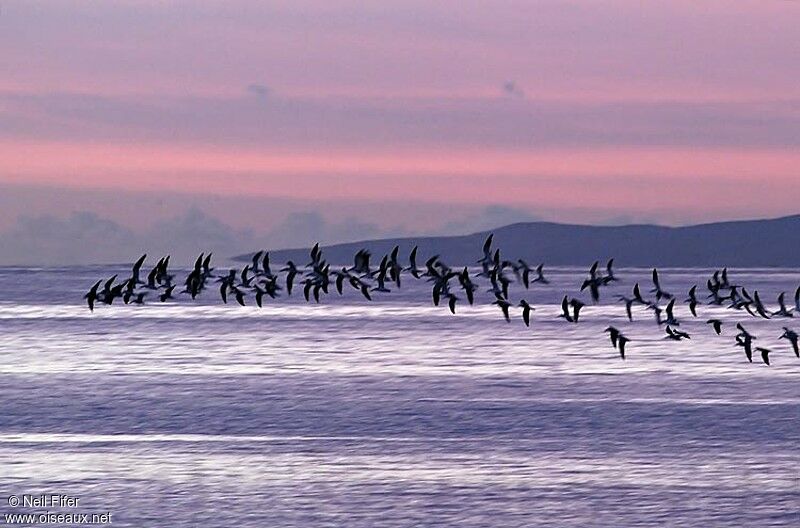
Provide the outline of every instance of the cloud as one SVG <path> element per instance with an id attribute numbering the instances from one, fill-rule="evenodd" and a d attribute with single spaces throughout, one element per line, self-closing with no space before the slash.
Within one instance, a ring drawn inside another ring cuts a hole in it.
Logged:
<path id="1" fill-rule="evenodd" d="M 128 258 L 131 252 L 139 251 L 137 236 L 128 229 L 112 221 L 102 218 L 91 212 L 76 212 L 65 218 L 59 218 L 51 215 L 31 216 L 22 216 L 10 230 L 0 235 L 0 264 L 25 264 L 64 265 L 95 262 L 100 261 L 113 262 Z"/>
<path id="2" fill-rule="evenodd" d="M 128 262 L 145 252 L 154 255 L 170 254 L 176 264 L 188 264 L 200 252 L 213 252 L 217 261 L 258 248 L 277 249 L 306 246 L 317 241 L 326 244 L 400 234 L 397 230 L 390 232 L 381 229 L 377 225 L 350 217 L 338 222 L 326 220 L 320 213 L 313 211 L 291 213 L 273 228 L 257 233 L 250 229 L 237 229 L 193 206 L 184 213 L 157 221 L 148 229 L 135 231 L 88 211 L 75 212 L 65 217 L 48 215 L 32 216 L 21 216 L 12 227 L 0 235 L 0 265 L 62 265 Z"/>
<path id="3" fill-rule="evenodd" d="M 266 99 L 270 95 L 272 91 L 268 86 L 261 84 L 251 84 L 247 86 L 247 92 L 252 95 L 256 96 L 258 98 L 262 99 Z"/>
<path id="4" fill-rule="evenodd" d="M 175 145 L 178 137 L 181 144 L 205 148 L 208 144 L 277 149 L 344 149 L 401 147 L 448 148 L 510 148 L 659 146 L 795 148 L 800 144 L 800 99 L 719 102 L 697 101 L 577 101 L 543 100 L 525 96 L 516 81 L 501 86 L 501 94 L 520 99 L 517 105 L 498 105 L 495 97 L 473 98 L 421 97 L 417 98 L 273 97 L 269 87 L 253 84 L 246 90 L 250 97 L 186 96 L 175 97 L 140 95 L 107 97 L 99 94 L 55 93 L 16 93 L 0 91 L 0 110 L 3 121 L 0 138 L 5 141 L 67 141 L 71 142 Z M 254 105 L 251 98 L 269 98 L 269 104 Z"/>
<path id="5" fill-rule="evenodd" d="M 519 87 L 515 81 L 507 81 L 502 85 L 503 92 L 505 95 L 516 98 L 524 98 L 525 94 L 523 90 Z"/>
<path id="6" fill-rule="evenodd" d="M 479 212 L 466 216 L 462 220 L 447 222 L 438 230 L 439 233 L 446 234 L 466 234 L 483 231 L 515 223 L 536 221 L 542 219 L 523 209 L 499 205 L 492 205 L 486 207 Z"/>
<path id="7" fill-rule="evenodd" d="M 271 247 L 281 248 L 306 246 L 316 242 L 327 244 L 388 236 L 389 232 L 380 228 L 376 224 L 365 222 L 353 217 L 348 217 L 339 222 L 328 221 L 317 211 L 291 213 L 278 225 L 265 236 L 266 240 Z M 390 234 L 398 235 L 397 231 Z"/>

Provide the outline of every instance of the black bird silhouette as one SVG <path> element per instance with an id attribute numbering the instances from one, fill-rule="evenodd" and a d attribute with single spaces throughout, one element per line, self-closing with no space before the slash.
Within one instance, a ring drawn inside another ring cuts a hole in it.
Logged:
<path id="1" fill-rule="evenodd" d="M 579 316 L 581 309 L 586 305 L 578 299 L 573 298 L 570 302 L 570 306 L 572 307 L 573 311 L 573 322 L 576 323 L 579 321 Z"/>
<path id="2" fill-rule="evenodd" d="M 134 304 L 141 305 L 145 304 L 144 303 L 144 298 L 147 294 L 147 292 L 139 292 L 134 295 L 130 302 Z"/>
<path id="3" fill-rule="evenodd" d="M 96 282 L 83 297 L 87 300 L 88 308 L 93 312 L 94 308 L 94 304 L 98 297 L 98 289 L 101 283 L 102 283 L 102 279 Z"/>
<path id="4" fill-rule="evenodd" d="M 144 284 L 140 279 L 140 271 L 143 264 L 146 259 L 147 255 L 145 252 L 135 263 L 132 268 L 131 280 L 135 286 L 137 284 Z"/>
<path id="5" fill-rule="evenodd" d="M 497 296 L 495 301 L 492 304 L 499 306 L 507 322 L 510 322 L 510 318 L 509 309 L 511 305 L 507 300 L 499 296 Z"/>
<path id="6" fill-rule="evenodd" d="M 784 333 L 779 337 L 782 339 L 787 339 L 792 345 L 796 357 L 800 358 L 800 349 L 798 343 L 798 334 L 792 330 L 786 327 L 783 327 Z"/>
<path id="7" fill-rule="evenodd" d="M 215 268 L 211 267 L 211 260 L 213 253 L 209 253 L 203 261 L 202 266 L 202 275 L 204 280 L 210 277 L 212 272 Z"/>
<path id="8" fill-rule="evenodd" d="M 268 251 L 265 251 L 262 260 L 261 267 L 261 271 L 265 276 L 269 277 L 273 276 L 270 263 L 270 256 Z"/>
<path id="9" fill-rule="evenodd" d="M 245 294 L 243 291 L 237 288 L 234 288 L 233 292 L 235 296 L 235 298 L 238 304 L 242 306 L 245 306 L 244 298 Z"/>
<path id="10" fill-rule="evenodd" d="M 599 261 L 595 261 L 589 271 L 589 278 L 584 281 L 581 287 L 581 291 L 583 291 L 588 287 L 590 290 L 591 297 L 594 303 L 599 301 L 599 287 L 604 284 L 603 277 L 596 272 L 599 265 Z"/>
<path id="11" fill-rule="evenodd" d="M 633 292 L 634 300 L 638 303 L 644 305 L 648 305 L 649 303 L 648 302 L 644 300 L 640 291 L 640 287 L 638 282 L 634 284 Z"/>
<path id="12" fill-rule="evenodd" d="M 755 350 L 760 353 L 763 362 L 768 366 L 770 365 L 769 355 L 771 352 L 771 350 L 763 347 L 757 347 Z"/>
<path id="13" fill-rule="evenodd" d="M 689 303 L 689 307 L 690 311 L 694 317 L 698 317 L 697 316 L 696 308 L 698 304 L 700 304 L 696 296 L 697 285 L 693 285 L 690 289 L 688 293 L 689 297 L 684 301 Z"/>
<path id="14" fill-rule="evenodd" d="M 785 292 L 781 292 L 777 297 L 777 301 L 779 305 L 779 309 L 771 313 L 772 316 L 776 316 L 789 318 L 793 317 L 792 311 L 786 307 L 785 300 Z"/>
<path id="15" fill-rule="evenodd" d="M 669 339 L 677 341 L 680 341 L 684 339 L 692 339 L 688 333 L 678 330 L 673 329 L 670 325 L 666 325 L 666 334 L 665 339 Z"/>
<path id="16" fill-rule="evenodd" d="M 523 299 L 519 302 L 519 306 L 523 308 L 522 315 L 523 321 L 526 326 L 530 326 L 530 314 L 532 310 L 535 310 L 528 302 L 527 300 Z"/>
<path id="17" fill-rule="evenodd" d="M 752 349 L 753 341 L 757 338 L 751 334 L 745 329 L 741 323 L 737 323 L 736 328 L 741 332 L 736 335 L 736 344 L 744 349 L 748 361 L 752 363 Z"/>
<path id="18" fill-rule="evenodd" d="M 536 269 L 537 277 L 535 277 L 531 283 L 536 283 L 549 284 L 549 280 L 544 277 L 543 270 L 544 264 L 540 264 Z"/>
<path id="19" fill-rule="evenodd" d="M 617 328 L 613 326 L 610 326 L 606 328 L 604 332 L 609 333 L 611 342 L 613 347 L 616 348 L 617 346 L 617 342 L 618 338 L 621 333 L 620 332 Z"/>
<path id="20" fill-rule="evenodd" d="M 457 297 L 453 294 L 449 292 L 445 295 L 448 299 L 448 306 L 452 314 L 456 314 L 456 304 L 458 300 L 458 297 Z"/>
<path id="21" fill-rule="evenodd" d="M 603 285 L 608 284 L 612 282 L 615 282 L 619 280 L 615 275 L 613 270 L 614 258 L 612 258 L 607 262 L 606 269 L 606 275 L 602 279 Z"/>
<path id="22" fill-rule="evenodd" d="M 714 330 L 717 335 L 721 335 L 721 328 L 723 323 L 721 320 L 715 319 L 709 319 L 706 323 L 706 324 L 711 324 Z"/>
<path id="23" fill-rule="evenodd" d="M 621 359 L 625 360 L 625 352 L 626 344 L 631 340 L 621 333 L 618 337 L 619 350 L 621 358 Z"/>
<path id="24" fill-rule="evenodd" d="M 660 282 L 658 271 L 655 267 L 652 272 L 652 278 L 654 286 L 650 293 L 655 293 L 657 301 L 663 298 L 672 299 L 673 295 L 669 293 L 662 289 Z"/>
<path id="25" fill-rule="evenodd" d="M 164 303 L 165 302 L 169 299 L 173 298 L 172 294 L 175 287 L 175 285 L 169 285 L 159 297 L 160 302 Z"/>
<path id="26" fill-rule="evenodd" d="M 477 261 L 478 264 L 481 264 L 482 268 L 482 276 L 488 276 L 490 266 L 494 260 L 492 254 L 492 247 L 493 234 L 489 234 L 485 240 L 482 250 L 483 254 L 482 258 Z"/>
<path id="27" fill-rule="evenodd" d="M 625 304 L 627 317 L 628 317 L 629 321 L 633 322 L 632 306 L 635 301 L 636 300 L 622 295 L 617 295 L 617 299 Z"/>
<path id="28" fill-rule="evenodd" d="M 469 275 L 468 268 L 464 267 L 463 271 L 458 274 L 458 279 L 470 305 L 474 305 L 474 292 L 477 288 L 472 282 Z"/>
<path id="29" fill-rule="evenodd" d="M 365 297 L 368 301 L 372 301 L 369 290 L 369 286 L 365 283 L 361 283 L 360 288 L 363 297 Z"/>
<path id="30" fill-rule="evenodd" d="M 339 295 L 343 295 L 343 289 L 344 281 L 350 279 L 350 276 L 345 267 L 340 270 L 342 271 L 335 271 L 333 272 L 336 277 L 335 282 L 335 286 L 337 291 Z"/>
<path id="31" fill-rule="evenodd" d="M 291 295 L 294 279 L 298 275 L 299 271 L 295 264 L 291 260 L 287 261 L 287 262 L 285 267 L 280 270 L 288 273 L 287 274 L 285 280 L 286 282 L 287 294 Z"/>
<path id="32" fill-rule="evenodd" d="M 755 290 L 753 296 L 753 303 L 754 301 L 756 311 L 758 315 L 765 319 L 769 319 L 771 315 L 767 313 L 767 311 L 760 298 L 757 290 Z"/>
<path id="33" fill-rule="evenodd" d="M 581 287 L 581 291 L 584 291 L 587 287 L 589 288 L 591 297 L 594 302 L 599 302 L 599 287 L 602 283 L 602 278 L 591 278 L 584 281 Z"/>
<path id="34" fill-rule="evenodd" d="M 261 260 L 264 250 L 260 250 L 252 256 L 251 261 L 252 263 L 251 268 L 254 273 L 259 273 L 260 268 Z"/>
<path id="35" fill-rule="evenodd" d="M 621 359 L 625 360 L 625 348 L 626 344 L 630 341 L 620 330 L 613 326 L 610 326 L 606 328 L 605 332 L 609 333 L 611 342 L 613 347 L 619 350 L 620 355 Z"/>
<path id="36" fill-rule="evenodd" d="M 573 319 L 570 310 L 569 300 L 568 296 L 564 296 L 561 305 L 562 312 L 559 316 L 559 318 L 563 318 L 569 322 L 573 322 Z"/>
<path id="37" fill-rule="evenodd" d="M 409 271 L 412 276 L 416 279 L 420 279 L 420 271 L 417 266 L 416 257 L 417 259 L 418 246 L 415 245 L 412 249 L 409 256 L 409 267 L 405 270 Z"/>

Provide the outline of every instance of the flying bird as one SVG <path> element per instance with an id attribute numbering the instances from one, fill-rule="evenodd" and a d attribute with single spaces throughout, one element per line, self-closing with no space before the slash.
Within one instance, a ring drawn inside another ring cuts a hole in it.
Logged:
<path id="1" fill-rule="evenodd" d="M 717 335 L 721 335 L 723 322 L 721 320 L 715 319 L 710 319 L 705 323 L 712 325 L 712 326 L 714 330 Z"/>
<path id="2" fill-rule="evenodd" d="M 800 358 L 800 349 L 798 343 L 798 334 L 792 330 L 786 327 L 783 327 L 784 333 L 779 338 L 788 340 L 791 344 L 796 357 Z"/>
<path id="3" fill-rule="evenodd" d="M 609 333 L 610 340 L 613 347 L 619 351 L 621 359 L 625 360 L 625 348 L 626 344 L 630 341 L 620 330 L 613 326 L 610 326 L 606 328 L 605 332 Z"/>
<path id="4" fill-rule="evenodd" d="M 771 350 L 763 347 L 757 347 L 755 350 L 760 353 L 763 362 L 768 366 L 770 365 L 769 355 L 771 352 Z"/>
<path id="5" fill-rule="evenodd" d="M 93 312 L 95 303 L 98 297 L 98 289 L 101 283 L 102 283 L 102 279 L 96 282 L 89 290 L 84 296 L 87 301 L 88 306 L 91 312 Z"/>
<path id="6" fill-rule="evenodd" d="M 520 301 L 519 306 L 523 309 L 522 313 L 522 317 L 525 325 L 529 327 L 530 325 L 530 314 L 532 310 L 536 310 L 524 299 Z"/>

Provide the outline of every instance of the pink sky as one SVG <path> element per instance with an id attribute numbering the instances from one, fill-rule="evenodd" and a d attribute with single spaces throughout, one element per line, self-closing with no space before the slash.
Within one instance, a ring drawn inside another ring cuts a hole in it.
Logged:
<path id="1" fill-rule="evenodd" d="M 800 2 L 773 0 L 636 2 L 632 1 L 429 1 L 339 2 L 316 0 L 282 2 L 198 2 L 32 2 L 3 4 L 0 20 L 0 185 L 53 187 L 257 196 L 324 201 L 391 200 L 481 205 L 503 204 L 561 220 L 596 221 L 601 214 L 666 221 L 771 216 L 800 212 Z M 225 220 L 241 225 L 233 210 Z"/>

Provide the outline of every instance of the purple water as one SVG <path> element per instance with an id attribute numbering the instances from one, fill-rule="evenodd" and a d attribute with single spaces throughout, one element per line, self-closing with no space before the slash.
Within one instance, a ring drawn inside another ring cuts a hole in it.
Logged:
<path id="1" fill-rule="evenodd" d="M 580 325 L 557 319 L 561 293 L 575 293 L 585 272 L 574 269 L 550 270 L 551 285 L 512 290 L 512 298 L 526 297 L 536 306 L 531 329 L 524 326 L 517 310 L 508 325 L 485 292 L 475 307 L 458 306 L 458 316 L 431 305 L 428 286 L 408 279 L 402 289 L 366 303 L 356 291 L 325 297 L 320 305 L 306 304 L 299 295 L 270 302 L 262 309 L 221 304 L 211 292 L 197 302 L 85 308 L 80 297 L 96 279 L 122 270 L 95 267 L 59 269 L 0 268 L 0 515 L 42 510 L 8 506 L 9 495 L 58 493 L 81 498 L 79 512 L 113 512 L 113 526 L 363 527 L 382 526 L 701 526 L 800 526 L 800 362 L 780 335 L 785 324 L 800 332 L 800 318 L 762 321 L 725 308 L 701 306 L 701 317 L 693 320 L 684 306 L 675 310 L 692 338 L 690 342 L 666 342 L 651 313 L 640 310 L 631 324 L 612 296 L 629 292 L 634 280 L 649 284 L 648 270 L 618 270 L 623 283 L 603 291 L 602 303 L 585 308 Z M 736 270 L 731 277 L 772 301 L 781 290 L 793 291 L 800 282 L 798 271 Z M 733 344 L 733 324 L 739 320 L 758 336 L 758 345 L 773 348 L 772 367 L 749 362 Z M 704 284 L 709 270 L 662 270 L 662 283 L 682 299 L 690 284 Z M 612 323 L 632 338 L 626 361 L 621 361 L 602 330 Z M 710 316 L 724 319 L 723 337 L 716 336 L 704 322 Z"/>

